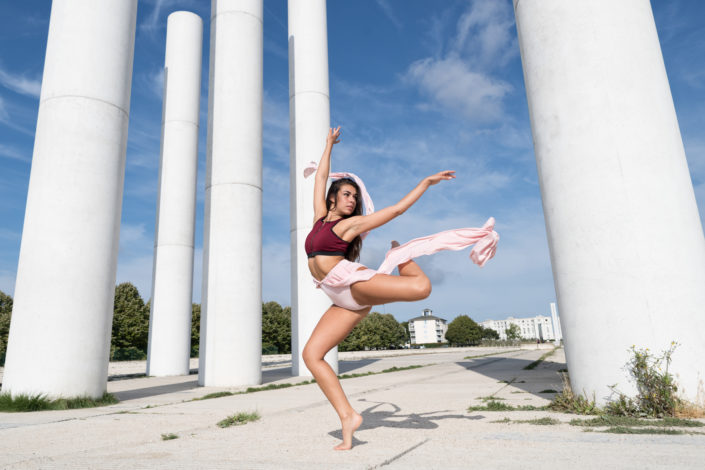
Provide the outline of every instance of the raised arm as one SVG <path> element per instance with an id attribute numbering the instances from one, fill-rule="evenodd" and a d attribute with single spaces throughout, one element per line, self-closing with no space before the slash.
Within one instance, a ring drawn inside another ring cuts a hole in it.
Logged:
<path id="1" fill-rule="evenodd" d="M 315 177 L 314 192 L 314 223 L 319 219 L 323 217 L 327 214 L 327 207 L 325 198 L 326 186 L 330 171 L 330 159 L 333 146 L 341 141 L 339 140 L 340 132 L 340 126 L 335 129 L 330 128 L 326 141 L 326 146 L 318 166 Z"/>
<path id="2" fill-rule="evenodd" d="M 341 238 L 349 241 L 355 238 L 356 236 L 385 224 L 396 217 L 402 214 L 418 200 L 429 187 L 438 183 L 443 180 L 450 180 L 455 178 L 455 171 L 447 170 L 424 178 L 420 183 L 398 202 L 393 205 L 380 210 L 370 215 L 352 217 L 346 221 L 342 222 L 341 225 L 345 223 L 345 227 L 340 228 L 346 230 Z"/>

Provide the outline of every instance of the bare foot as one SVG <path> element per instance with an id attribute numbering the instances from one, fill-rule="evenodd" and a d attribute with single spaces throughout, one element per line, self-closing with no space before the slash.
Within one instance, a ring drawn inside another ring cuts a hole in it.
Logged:
<path id="1" fill-rule="evenodd" d="M 400 246 L 399 242 L 395 240 L 392 240 L 391 243 L 391 247 L 394 248 Z"/>
<path id="2" fill-rule="evenodd" d="M 342 429 L 343 441 L 342 443 L 334 447 L 334 450 L 348 450 L 352 448 L 352 441 L 353 433 L 359 428 L 363 421 L 363 417 L 354 411 L 349 417 L 341 420 Z"/>

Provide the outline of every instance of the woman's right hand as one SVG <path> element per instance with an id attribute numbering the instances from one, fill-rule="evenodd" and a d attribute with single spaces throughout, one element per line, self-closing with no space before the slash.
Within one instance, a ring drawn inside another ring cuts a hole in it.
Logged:
<path id="1" fill-rule="evenodd" d="M 429 176 L 425 179 L 430 185 L 434 185 L 438 183 L 443 180 L 450 180 L 455 178 L 455 170 L 448 170 L 447 171 L 443 171 L 433 175 Z"/>
<path id="2" fill-rule="evenodd" d="M 327 139 L 327 144 L 331 146 L 340 142 L 339 138 L 340 134 L 340 126 L 336 127 L 338 128 L 332 129 L 334 128 L 329 128 L 329 132 L 326 141 Z"/>

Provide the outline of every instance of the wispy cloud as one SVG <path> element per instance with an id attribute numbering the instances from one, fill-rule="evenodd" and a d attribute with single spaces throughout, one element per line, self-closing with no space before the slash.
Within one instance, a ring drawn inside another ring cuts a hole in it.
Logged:
<path id="1" fill-rule="evenodd" d="M 164 68 L 160 68 L 150 73 L 147 77 L 147 82 L 150 90 L 157 99 L 161 101 L 164 95 Z"/>
<path id="2" fill-rule="evenodd" d="M 402 24 L 396 15 L 391 5 L 388 0 L 376 0 L 377 4 L 391 23 L 395 26 L 397 30 L 402 30 Z"/>
<path id="3" fill-rule="evenodd" d="M 29 77 L 21 74 L 16 74 L 8 71 L 4 65 L 0 64 L 0 84 L 5 87 L 17 93 L 37 98 L 39 98 L 41 89 L 41 79 Z"/>
<path id="4" fill-rule="evenodd" d="M 153 8 L 151 12 L 139 26 L 140 29 L 149 33 L 153 33 L 162 26 L 166 25 L 160 25 L 159 20 L 160 20 L 161 12 L 165 5 L 165 4 L 169 3 L 169 0 L 155 0 Z"/>
<path id="5" fill-rule="evenodd" d="M 7 145 L 0 143 L 0 157 L 1 157 L 27 162 L 27 163 L 31 161 L 31 154 L 28 154 L 13 146 Z"/>
<path id="6" fill-rule="evenodd" d="M 508 2 L 498 2 L 494 0 L 473 0 L 457 22 L 455 36 L 446 41 L 445 54 L 417 60 L 409 66 L 405 78 L 418 87 L 422 94 L 431 100 L 418 105 L 420 110 L 448 110 L 471 121 L 480 123 L 497 121 L 504 116 L 503 101 L 513 90 L 513 86 L 492 72 L 516 56 L 516 41 L 513 31 L 513 16 Z M 438 26 L 440 19 L 432 24 L 431 36 L 438 37 Z"/>
<path id="7" fill-rule="evenodd" d="M 34 132 L 21 123 L 26 122 L 30 119 L 36 119 L 36 111 L 26 106 L 20 106 L 9 104 L 0 95 L 0 123 L 27 136 L 34 137 Z"/>
<path id="8" fill-rule="evenodd" d="M 1 95 L 0 98 L 0 122 L 4 122 L 8 120 L 9 116 L 9 114 L 6 108 L 6 105 Z"/>

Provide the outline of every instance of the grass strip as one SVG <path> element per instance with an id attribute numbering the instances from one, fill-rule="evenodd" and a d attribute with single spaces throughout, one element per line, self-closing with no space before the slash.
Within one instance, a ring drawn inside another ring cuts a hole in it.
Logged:
<path id="1" fill-rule="evenodd" d="M 556 349 L 558 349 L 559 348 L 554 348 L 554 349 L 542 355 L 540 358 L 524 367 L 523 369 L 526 370 L 531 370 L 535 368 L 548 357 L 555 353 Z"/>
<path id="2" fill-rule="evenodd" d="M 679 435 L 686 434 L 686 432 L 681 430 L 665 428 L 635 428 L 624 426 L 618 426 L 614 427 L 611 427 L 601 432 L 607 433 L 622 434 L 656 434 Z"/>
<path id="3" fill-rule="evenodd" d="M 693 420 L 678 418 L 668 417 L 660 419 L 646 419 L 624 416 L 615 416 L 604 415 L 589 419 L 572 419 L 569 424 L 574 426 L 595 427 L 602 427 L 606 426 L 619 427 L 657 427 L 661 428 L 668 427 L 704 427 L 705 423 Z"/>
<path id="4" fill-rule="evenodd" d="M 523 423 L 537 425 L 554 425 L 561 424 L 561 421 L 550 417 L 544 417 L 528 420 L 519 420 L 514 422 Z"/>
<path id="5" fill-rule="evenodd" d="M 170 440 L 177 439 L 179 436 L 173 433 L 168 433 L 164 434 L 161 434 L 162 441 L 163 440 Z"/>
<path id="6" fill-rule="evenodd" d="M 505 398 L 492 396 L 486 396 L 484 397 L 479 397 L 478 399 L 484 402 L 493 401 L 501 401 L 505 400 Z"/>
<path id="7" fill-rule="evenodd" d="M 487 402 L 483 405 L 476 406 L 472 406 L 468 407 L 468 412 L 477 411 L 532 411 L 545 410 L 548 408 L 545 406 L 538 407 L 533 405 L 526 405 L 514 406 L 504 403 L 497 401 L 492 400 Z"/>
<path id="8" fill-rule="evenodd" d="M 243 391 L 234 392 L 224 391 L 211 393 L 201 397 L 195 398 L 188 401 L 194 401 L 217 398 L 228 396 L 238 395 L 258 392 L 292 387 L 312 384 L 316 382 L 315 379 L 294 383 L 271 384 L 260 387 L 249 387 Z M 413 369 L 429 366 L 435 364 L 429 364 L 425 365 L 414 365 L 403 367 L 394 367 L 382 370 L 383 371 L 340 375 L 337 377 L 340 379 L 346 379 L 401 371 Z"/>
<path id="9" fill-rule="evenodd" d="M 506 417 L 503 420 L 491 421 L 491 423 L 514 423 L 521 424 L 544 425 L 556 425 L 561 424 L 561 421 L 550 417 L 545 417 L 527 420 L 512 420 Z"/>
<path id="10" fill-rule="evenodd" d="M 219 427 L 224 428 L 232 426 L 243 425 L 249 422 L 256 421 L 260 419 L 259 413 L 255 412 L 239 412 L 220 421 L 217 424 Z"/>
<path id="11" fill-rule="evenodd" d="M 33 395 L 20 394 L 13 397 L 9 393 L 0 394 L 0 412 L 30 412 L 46 410 L 60 410 L 86 408 L 105 406 L 116 404 L 120 401 L 109 393 L 104 393 L 102 397 L 98 399 L 87 397 L 64 398 L 50 399 L 41 394 Z"/>
<path id="12" fill-rule="evenodd" d="M 514 352 L 521 351 L 521 349 L 516 349 L 512 350 L 502 351 L 490 353 L 478 355 L 464 357 L 463 359 L 471 359 L 485 357 Z"/>

